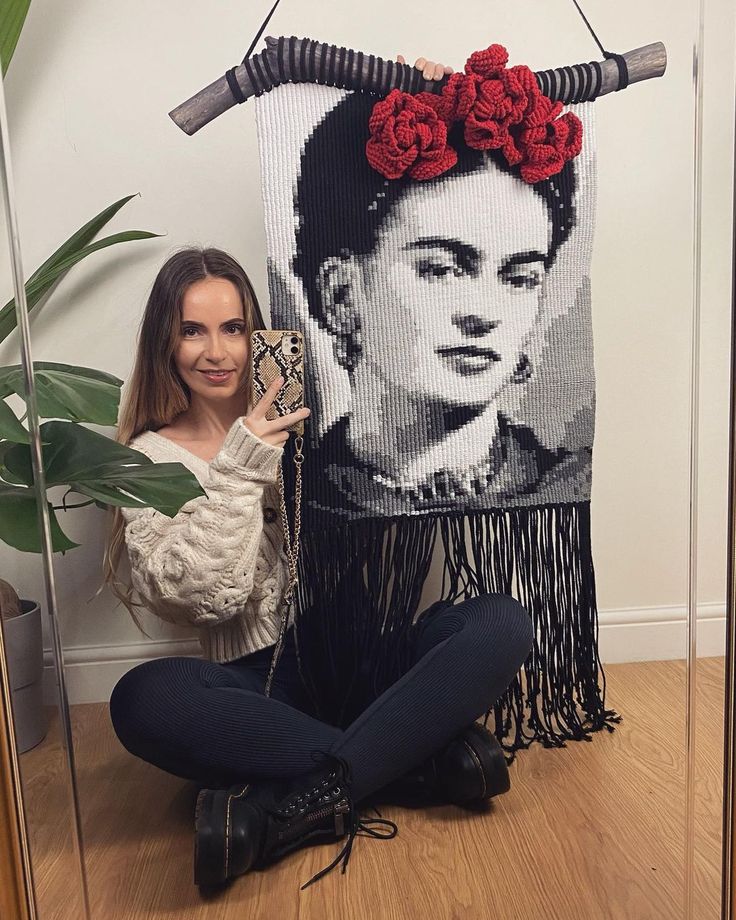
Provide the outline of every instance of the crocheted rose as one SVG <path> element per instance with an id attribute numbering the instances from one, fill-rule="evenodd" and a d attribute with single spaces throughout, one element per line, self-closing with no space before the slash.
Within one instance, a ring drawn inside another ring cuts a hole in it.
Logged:
<path id="1" fill-rule="evenodd" d="M 546 132 L 531 134 L 530 129 L 544 127 L 561 113 L 564 105 L 559 101 L 553 101 L 541 93 L 533 72 L 526 65 L 518 65 L 510 69 L 523 89 L 527 99 L 527 106 L 519 123 L 510 130 L 502 151 L 510 166 L 519 165 L 525 158 L 524 147 L 529 144 L 537 144 L 543 142 L 546 137 Z"/>
<path id="2" fill-rule="evenodd" d="M 370 137 L 366 144 L 366 155 L 371 166 L 387 178 L 394 179 L 406 174 L 415 179 L 430 179 L 446 171 L 458 161 L 456 151 L 447 144 L 447 123 L 437 112 L 438 98 L 426 93 L 414 95 L 395 89 L 374 106 L 369 122 Z M 424 97 L 432 97 L 433 101 L 429 104 Z"/>
<path id="3" fill-rule="evenodd" d="M 478 95 L 478 88 L 485 80 L 499 77 L 503 72 L 508 59 L 508 54 L 505 48 L 497 43 L 482 51 L 474 52 L 466 61 L 464 73 L 456 72 L 451 75 L 442 90 L 438 112 L 448 123 L 458 120 L 465 120 L 473 108 Z"/>
<path id="4" fill-rule="evenodd" d="M 563 103 L 559 101 L 553 101 L 548 97 L 542 94 L 534 74 L 527 65 L 517 65 L 509 69 L 508 73 L 513 73 L 527 96 L 527 106 L 522 119 L 526 126 L 541 125 L 558 116 L 563 108 Z"/>
<path id="5" fill-rule="evenodd" d="M 544 124 L 523 130 L 516 141 L 516 145 L 522 156 L 520 168 L 521 177 L 528 183 L 537 183 L 561 171 L 566 162 L 579 154 L 582 148 L 582 122 L 572 113 L 567 113 Z"/>
<path id="6" fill-rule="evenodd" d="M 382 101 L 375 104 L 369 125 L 371 135 L 365 151 L 372 167 L 391 179 L 407 174 L 416 179 L 432 178 L 446 171 L 457 162 L 457 153 L 447 142 L 448 131 L 453 122 L 464 121 L 464 139 L 469 147 L 480 150 L 500 150 L 510 166 L 518 166 L 521 178 L 527 183 L 536 183 L 561 171 L 567 161 L 578 155 L 582 148 L 582 123 L 573 113 L 562 114 L 563 104 L 542 94 L 533 72 L 525 64 L 507 68 L 508 54 L 503 46 L 494 44 L 469 56 L 463 73 L 452 73 L 440 94 L 422 93 L 415 96 L 395 89 Z"/>
<path id="7" fill-rule="evenodd" d="M 505 47 L 499 44 L 492 44 L 487 49 L 474 52 L 467 60 L 465 66 L 465 73 L 469 75 L 473 74 L 481 78 L 486 79 L 497 77 L 505 68 L 508 61 L 508 53 Z"/>
<path id="8" fill-rule="evenodd" d="M 476 97 L 465 120 L 464 136 L 468 145 L 476 149 L 496 149 L 504 147 L 508 139 L 509 128 L 520 123 L 524 117 L 529 105 L 529 99 L 516 74 L 511 70 L 504 70 L 496 78 L 486 79 L 472 76 L 465 79 L 476 81 Z"/>
<path id="9" fill-rule="evenodd" d="M 442 89 L 441 95 L 423 94 L 432 96 L 436 100 L 433 104 L 440 116 L 449 124 L 457 120 L 464 120 L 474 105 L 477 95 L 477 83 L 475 79 L 469 79 L 464 73 L 454 72 Z"/>

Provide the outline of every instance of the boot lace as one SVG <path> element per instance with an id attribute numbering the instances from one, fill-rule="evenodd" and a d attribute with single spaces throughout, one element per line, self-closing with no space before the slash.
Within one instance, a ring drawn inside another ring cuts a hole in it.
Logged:
<path id="1" fill-rule="evenodd" d="M 349 830 L 347 840 L 341 851 L 331 863 L 317 873 L 299 889 L 302 890 L 320 879 L 335 868 L 342 859 L 342 875 L 346 871 L 356 836 L 367 836 L 380 839 L 392 839 L 398 834 L 398 827 L 393 821 L 381 818 L 364 818 L 360 816 L 347 789 L 346 794 L 349 810 L 345 817 Z M 323 788 L 339 776 L 341 771 L 345 785 L 349 787 L 352 777 L 349 763 L 341 756 L 322 751 L 314 751 L 311 755 L 315 762 L 333 761 L 337 766 L 321 784 L 287 804 L 287 809 L 294 809 L 298 799 L 302 805 L 307 801 L 313 801 L 317 794 L 322 792 Z M 380 833 L 368 825 L 383 825 L 391 829 L 389 833 Z M 374 811 L 380 816 L 380 811 L 373 806 Z"/>

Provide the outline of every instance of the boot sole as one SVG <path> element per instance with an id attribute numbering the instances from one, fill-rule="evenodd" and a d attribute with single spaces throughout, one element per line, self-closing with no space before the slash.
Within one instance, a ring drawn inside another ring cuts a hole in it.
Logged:
<path id="1" fill-rule="evenodd" d="M 221 815 L 224 804 L 222 791 L 204 789 L 198 794 L 195 812 L 194 880 L 196 885 L 208 887 L 222 885 L 227 881 L 224 865 L 224 856 L 225 840 L 220 826 L 222 821 L 216 819 L 216 815 Z"/>
<path id="2" fill-rule="evenodd" d="M 219 886 L 224 884 L 235 874 L 241 874 L 249 869 L 244 869 L 242 861 L 234 873 L 230 871 L 231 853 L 228 838 L 231 816 L 232 800 L 240 798 L 248 792 L 251 784 L 246 784 L 236 793 L 231 790 L 201 790 L 197 798 L 195 818 L 194 877 L 196 886 Z M 252 851 L 247 868 L 252 867 L 255 855 Z"/>
<path id="3" fill-rule="evenodd" d="M 475 795 L 457 796 L 453 799 L 455 804 L 467 804 L 471 802 L 486 800 L 509 791 L 510 787 L 510 778 L 507 764 L 501 747 L 491 746 L 485 731 L 478 724 L 473 724 L 464 732 L 463 741 L 466 751 L 476 764 L 478 779 L 477 793 Z"/>

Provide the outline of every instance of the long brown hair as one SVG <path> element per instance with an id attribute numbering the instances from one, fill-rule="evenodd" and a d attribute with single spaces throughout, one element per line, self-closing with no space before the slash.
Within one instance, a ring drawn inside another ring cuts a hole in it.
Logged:
<path id="1" fill-rule="evenodd" d="M 116 440 L 126 445 L 141 432 L 160 428 L 170 423 L 190 405 L 190 391 L 176 369 L 174 354 L 179 335 L 184 294 L 192 283 L 210 277 L 227 279 L 233 283 L 241 295 L 245 325 L 245 333 L 248 338 L 253 330 L 266 328 L 254 289 L 245 271 L 234 258 L 219 249 L 211 248 L 187 247 L 172 254 L 159 270 L 149 295 L 139 330 L 135 362 L 120 409 Z M 144 606 L 135 601 L 132 585 L 121 580 L 118 571 L 125 548 L 124 528 L 125 522 L 120 509 L 116 507 L 111 509 L 103 566 L 104 580 L 127 609 L 139 629 L 146 635 L 134 608 Z M 252 359 L 249 351 L 246 364 L 245 394 L 252 392 Z"/>

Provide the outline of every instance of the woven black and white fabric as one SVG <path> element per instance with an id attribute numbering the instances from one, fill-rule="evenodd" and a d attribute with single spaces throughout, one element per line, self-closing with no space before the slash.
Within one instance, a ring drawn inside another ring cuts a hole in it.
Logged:
<path id="1" fill-rule="evenodd" d="M 386 179 L 366 162 L 365 147 L 375 95 L 310 84 L 278 86 L 256 100 L 268 258 L 272 328 L 301 329 L 305 339 L 306 402 L 313 411 L 306 425 L 301 557 L 295 618 L 301 670 L 324 719 L 345 726 L 409 667 L 409 625 L 427 604 L 496 591 L 514 595 L 525 605 L 537 629 L 537 641 L 522 673 L 488 712 L 510 751 L 538 740 L 549 746 L 584 737 L 620 718 L 604 706 L 590 535 L 590 496 L 595 397 L 589 276 L 595 213 L 594 102 L 571 106 L 585 126 L 583 152 L 549 180 L 529 186 L 495 153 L 468 148 L 458 125 L 449 134 L 459 162 L 447 172 L 431 180 Z M 288 447 L 283 466 L 291 499 L 293 476 Z"/>

